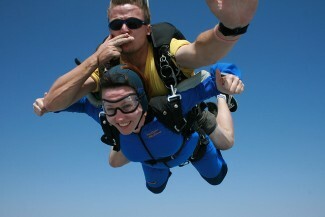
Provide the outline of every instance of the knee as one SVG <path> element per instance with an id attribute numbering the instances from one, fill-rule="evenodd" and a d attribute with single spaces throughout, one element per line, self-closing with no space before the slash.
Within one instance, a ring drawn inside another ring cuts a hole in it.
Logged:
<path id="1" fill-rule="evenodd" d="M 159 194 L 165 189 L 166 185 L 165 185 L 155 188 L 151 186 L 147 183 L 146 182 L 146 186 L 148 190 L 155 194 Z"/>
<path id="2" fill-rule="evenodd" d="M 152 183 L 147 181 L 146 184 L 147 189 L 151 191 L 152 193 L 157 194 L 158 194 L 164 191 L 164 189 L 165 189 L 170 176 L 171 176 L 171 174 L 173 173 L 169 172 L 167 179 L 163 184 L 158 187 L 154 187 L 152 186 L 156 184 L 156 182 L 152 182 Z"/>
<path id="3" fill-rule="evenodd" d="M 202 176 L 209 184 L 214 185 L 219 185 L 224 179 L 226 175 L 228 170 L 227 166 L 228 165 L 224 163 L 221 168 L 219 174 L 215 177 L 211 178 L 207 178 Z"/>

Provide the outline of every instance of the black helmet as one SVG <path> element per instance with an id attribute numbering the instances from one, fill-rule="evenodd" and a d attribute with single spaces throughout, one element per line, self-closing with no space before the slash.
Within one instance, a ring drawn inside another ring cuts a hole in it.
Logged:
<path id="1" fill-rule="evenodd" d="M 123 64 L 119 64 L 111 68 L 103 74 L 103 75 L 100 82 L 101 88 L 104 88 L 120 86 L 129 86 L 133 88 L 136 92 L 139 98 L 139 100 L 144 112 L 146 112 L 148 108 L 148 100 L 147 95 L 143 81 L 139 75 L 134 71 L 130 69 L 127 65 Z"/>

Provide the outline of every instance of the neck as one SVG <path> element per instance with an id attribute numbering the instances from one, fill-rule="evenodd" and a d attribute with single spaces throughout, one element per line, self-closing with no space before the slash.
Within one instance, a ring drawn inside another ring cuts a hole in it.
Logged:
<path id="1" fill-rule="evenodd" d="M 138 50 L 136 52 L 123 54 L 122 53 L 121 58 L 122 62 L 136 66 L 140 71 L 144 73 L 145 69 L 148 52 L 148 43 L 146 43 L 146 45 L 142 47 Z"/>

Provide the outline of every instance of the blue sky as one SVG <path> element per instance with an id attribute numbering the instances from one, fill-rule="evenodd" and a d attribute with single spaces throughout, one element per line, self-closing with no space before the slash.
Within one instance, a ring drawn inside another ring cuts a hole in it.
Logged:
<path id="1" fill-rule="evenodd" d="M 236 142 L 232 149 L 223 153 L 229 167 L 228 175 L 220 186 L 214 187 L 205 183 L 192 166 L 175 168 L 165 191 L 159 195 L 155 195 L 146 190 L 143 174 L 139 164 L 131 164 L 119 169 L 110 168 L 107 163 L 108 147 L 100 142 L 101 130 L 99 125 L 85 115 L 75 114 L 49 114 L 41 118 L 33 114 L 32 105 L 35 99 L 47 91 L 56 78 L 74 67 L 74 57 L 83 59 L 93 52 L 96 46 L 107 34 L 106 9 L 109 1 L 71 0 L 43 1 L 39 0 L 27 1 L 0 0 L 0 56 L 2 77 L 0 86 L 3 98 L 0 113 L 1 120 L 0 153 L 0 216 L 10 217 L 105 216 L 151 216 L 160 217 L 168 215 L 176 216 L 271 217 L 319 217 L 325 214 L 325 166 L 324 99 L 323 95 L 325 48 L 324 2 L 320 0 L 310 2 L 289 0 L 282 2 L 261 0 L 256 15 L 249 28 L 248 32 L 222 61 L 235 63 L 242 70 L 246 91 L 238 97 L 239 109 L 234 115 Z M 199 33 L 215 25 L 218 21 L 209 11 L 204 1 L 170 0 L 150 0 L 152 23 L 168 21 L 177 26 L 191 42 Z"/>

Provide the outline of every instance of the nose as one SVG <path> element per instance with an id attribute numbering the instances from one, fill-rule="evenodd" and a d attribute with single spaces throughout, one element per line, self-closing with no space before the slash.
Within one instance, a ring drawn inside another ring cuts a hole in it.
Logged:
<path id="1" fill-rule="evenodd" d="M 129 31 L 129 29 L 125 23 L 123 23 L 123 24 L 120 31 L 123 33 L 128 33 Z"/>
<path id="2" fill-rule="evenodd" d="M 119 120 L 124 119 L 125 115 L 120 109 L 116 109 L 116 113 L 114 117 L 115 117 L 116 120 Z"/>

